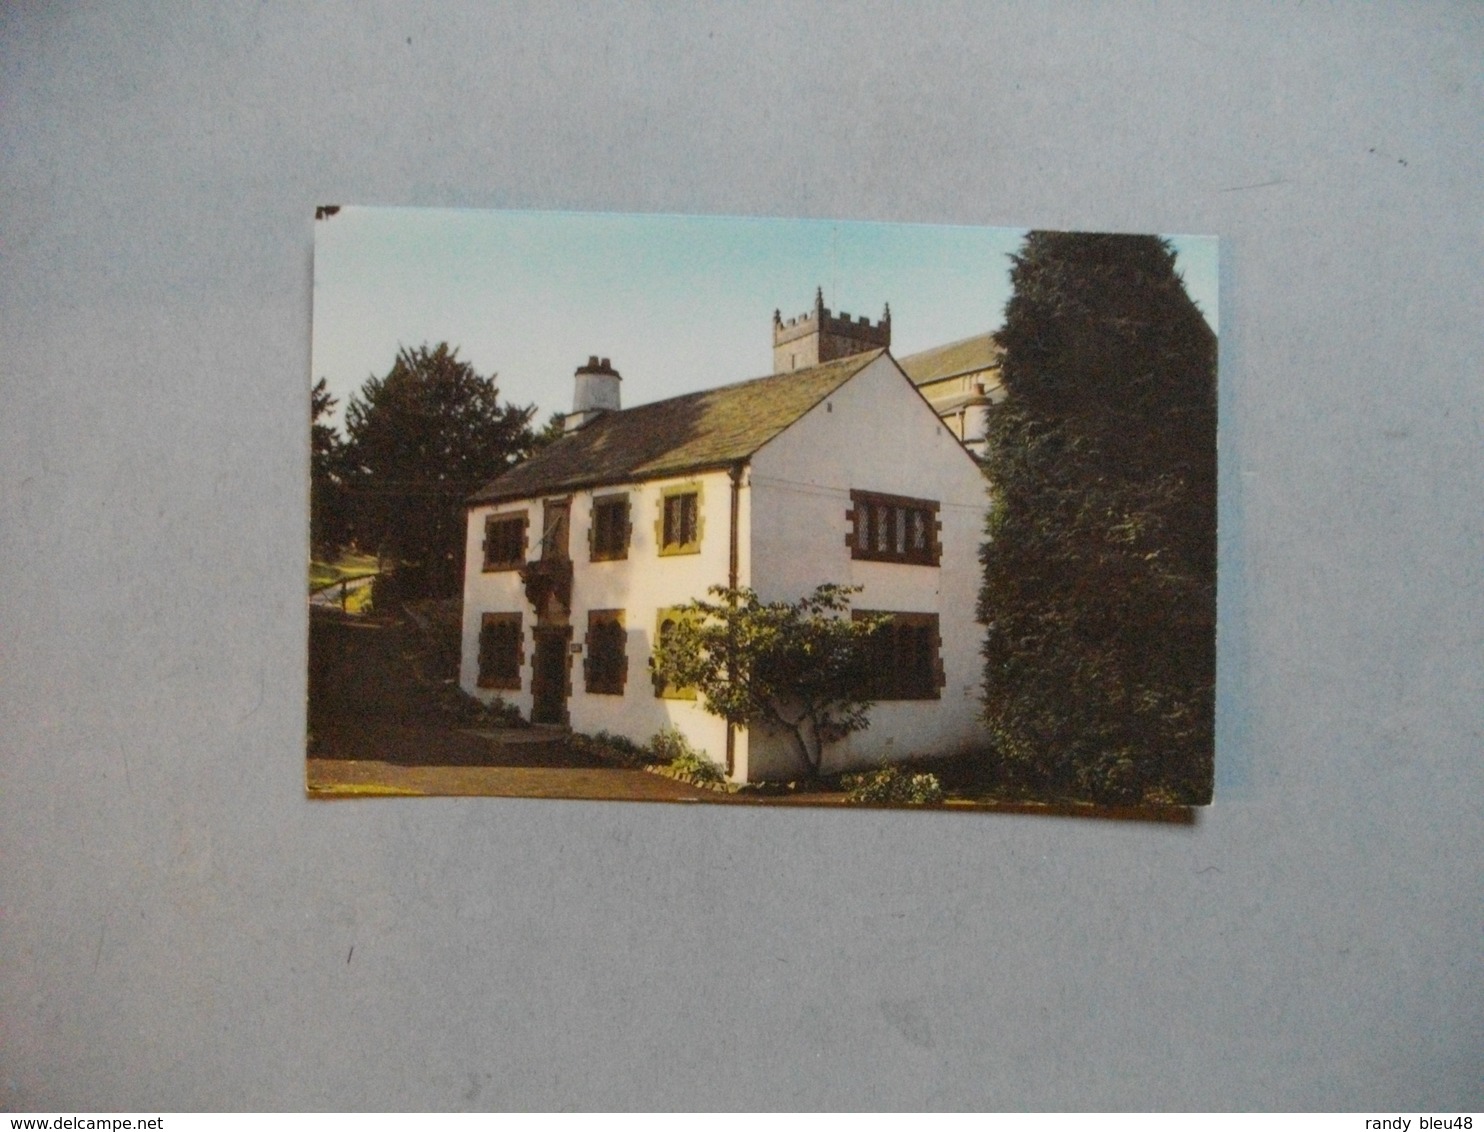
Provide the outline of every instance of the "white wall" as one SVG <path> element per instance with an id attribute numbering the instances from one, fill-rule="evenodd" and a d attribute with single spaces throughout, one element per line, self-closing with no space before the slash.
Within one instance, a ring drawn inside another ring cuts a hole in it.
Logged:
<path id="1" fill-rule="evenodd" d="M 605 730 L 643 743 L 664 727 L 673 726 L 720 765 L 725 758 L 725 725 L 693 701 L 655 697 L 648 664 L 659 611 L 705 595 L 708 587 L 728 583 L 730 479 L 725 471 L 631 485 L 608 486 L 572 494 L 570 546 L 574 573 L 571 618 L 574 643 L 584 644 L 589 610 L 623 609 L 627 631 L 628 675 L 623 696 L 587 694 L 581 665 L 586 651 L 573 656 L 568 707 L 572 729 L 585 733 Z M 474 509 L 470 514 L 466 561 L 460 684 L 467 690 L 488 700 L 498 693 L 476 688 L 479 623 L 484 611 L 520 611 L 524 613 L 525 651 L 521 692 L 498 692 L 529 718 L 532 703 L 530 691 L 535 613 L 515 572 L 482 573 L 483 521 L 488 514 L 530 508 L 529 546 L 539 539 L 542 508 L 537 502 Z M 656 526 L 665 487 L 694 482 L 701 486 L 701 538 L 699 554 L 658 555 Z M 593 496 L 629 494 L 631 533 L 626 560 L 589 562 L 588 540 Z M 746 558 L 747 520 L 744 491 L 739 524 L 742 563 Z M 738 734 L 738 750 L 745 750 L 745 735 Z"/>
<path id="2" fill-rule="evenodd" d="M 752 462 L 752 571 L 759 594 L 767 600 L 796 599 L 824 581 L 863 586 L 852 602 L 857 609 L 938 613 L 946 681 L 940 700 L 882 702 L 872 708 L 870 728 L 828 748 L 824 764 L 826 771 L 908 756 L 950 754 L 976 741 L 983 627 L 974 620 L 979 574 L 978 557 L 988 496 L 979 469 L 889 357 L 883 356 L 762 449 Z M 938 500 L 942 553 L 939 567 L 852 560 L 847 540 L 851 489 Z M 797 756 L 788 741 L 754 734 L 748 775 L 763 778 L 795 773 Z"/>
<path id="3" fill-rule="evenodd" d="M 897 758 L 952 754 L 976 740 L 982 627 L 973 620 L 986 495 L 977 467 L 889 358 L 882 357 L 762 449 L 748 470 L 739 497 L 739 581 L 756 586 L 764 600 L 797 598 L 826 580 L 862 586 L 853 603 L 859 609 L 938 613 L 945 683 L 939 700 L 882 702 L 872 708 L 870 729 L 830 746 L 823 769 L 835 770 Z M 725 759 L 725 725 L 696 702 L 655 697 L 648 664 L 659 611 L 700 596 L 728 579 L 730 480 L 724 471 L 705 475 L 577 492 L 572 497 L 570 545 L 574 568 L 572 610 L 573 642 L 584 646 L 572 659 L 569 717 L 573 730 L 588 733 L 604 730 L 642 742 L 671 725 L 720 764 Z M 516 571 L 482 572 L 484 521 L 490 513 L 528 512 L 528 555 L 540 537 L 541 500 L 471 510 L 467 546 L 460 686 L 484 699 L 499 695 L 530 717 L 534 616 Z M 852 560 L 847 542 L 852 488 L 938 500 L 942 552 L 939 567 Z M 480 615 L 493 611 L 523 611 L 525 643 L 521 690 L 496 692 L 476 688 Z M 587 694 L 581 668 L 589 610 L 624 609 L 629 667 L 624 696 Z M 659 556 L 655 526 L 665 487 L 687 481 L 701 485 L 702 540 L 699 554 Z M 793 777 L 801 770 L 791 738 L 738 729 L 732 776 L 738 780 Z M 587 560 L 592 498 L 619 492 L 630 494 L 631 537 L 628 558 L 604 563 Z"/>
<path id="4" fill-rule="evenodd" d="M 525 501 L 473 508 L 469 511 L 466 536 L 460 669 L 460 687 L 488 702 L 497 696 L 514 705 L 528 718 L 532 707 L 530 681 L 535 613 L 525 598 L 524 587 L 516 570 L 485 572 L 483 544 L 486 519 L 492 514 L 511 515 L 523 513 L 527 516 L 526 559 L 536 556 L 542 532 L 543 511 L 539 501 Z M 487 612 L 521 612 L 524 641 L 521 687 L 520 691 L 477 688 L 479 637 L 482 614 Z"/>

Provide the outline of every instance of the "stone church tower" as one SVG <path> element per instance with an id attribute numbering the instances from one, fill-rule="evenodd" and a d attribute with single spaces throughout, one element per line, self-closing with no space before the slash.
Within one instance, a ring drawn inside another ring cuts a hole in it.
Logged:
<path id="1" fill-rule="evenodd" d="M 817 289 L 813 310 L 785 322 L 775 309 L 773 325 L 773 373 L 785 373 L 871 350 L 890 346 L 890 308 L 886 306 L 880 322 L 873 326 L 865 315 L 852 322 L 850 315 L 842 310 L 836 317 L 824 306 L 821 289 Z"/>

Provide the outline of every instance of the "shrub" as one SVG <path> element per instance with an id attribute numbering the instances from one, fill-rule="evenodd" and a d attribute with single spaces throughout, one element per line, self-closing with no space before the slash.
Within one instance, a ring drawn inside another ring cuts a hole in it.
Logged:
<path id="1" fill-rule="evenodd" d="M 884 805 L 933 804 L 943 801 L 943 790 L 936 775 L 929 773 L 909 773 L 892 764 L 874 771 L 842 776 L 841 785 L 846 789 L 848 801 L 854 803 Z"/>
<path id="2" fill-rule="evenodd" d="M 639 757 L 645 754 L 647 750 L 625 736 L 601 730 L 590 737 L 593 741 L 629 757 Z"/>
<path id="3" fill-rule="evenodd" d="M 1042 797 L 1129 804 L 1154 791 L 1195 805 L 1209 802 L 1212 791 L 1217 559 L 1216 338 L 1182 284 L 1173 247 L 1158 237 L 1036 231 L 1012 259 L 1012 291 L 997 338 L 1004 351 L 1000 380 L 1005 394 L 989 411 L 985 470 L 994 492 L 980 557 L 985 570 L 978 611 L 988 629 L 983 650 L 986 737 L 1005 773 Z"/>
<path id="4" fill-rule="evenodd" d="M 521 714 L 519 708 L 500 697 L 496 696 L 484 706 L 485 720 L 497 726 L 512 728 L 524 728 L 529 726 L 528 722 Z"/>
<path id="5" fill-rule="evenodd" d="M 676 728 L 668 727 L 657 733 L 650 741 L 645 750 L 654 761 L 665 764 L 669 769 L 694 781 L 720 783 L 725 779 L 722 770 L 703 753 L 696 750 Z"/>
<path id="6" fill-rule="evenodd" d="M 1077 764 L 1074 774 L 1074 782 L 1080 796 L 1103 805 L 1136 804 L 1144 792 L 1145 783 L 1138 764 L 1126 751 L 1102 752 L 1086 757 Z"/>
<path id="7" fill-rule="evenodd" d="M 418 564 L 404 564 L 380 572 L 373 579 L 371 586 L 371 605 L 378 610 L 389 612 L 403 602 L 424 596 L 427 586 L 426 571 Z"/>
<path id="8" fill-rule="evenodd" d="M 807 777 L 818 777 L 825 745 L 868 727 L 872 693 L 868 676 L 871 646 L 884 621 L 879 614 L 850 614 L 851 597 L 860 588 L 827 583 L 797 601 L 764 603 L 751 588 L 710 587 L 716 602 L 695 600 L 682 607 L 655 646 L 652 666 L 657 688 L 695 688 L 704 710 L 739 726 L 763 724 L 791 737 Z"/>
<path id="9" fill-rule="evenodd" d="M 630 769 L 642 768 L 653 761 L 646 749 L 641 747 L 625 737 L 604 731 L 600 731 L 592 735 L 573 733 L 568 738 L 568 746 L 575 751 Z"/>
<path id="10" fill-rule="evenodd" d="M 675 727 L 668 727 L 653 735 L 644 750 L 657 762 L 668 763 L 680 756 L 695 753 L 688 741 Z"/>
<path id="11" fill-rule="evenodd" d="M 456 681 L 459 677 L 462 625 L 461 603 L 456 599 L 444 600 L 424 599 L 402 603 L 402 610 L 406 616 L 405 627 L 418 652 L 418 670 L 428 681 Z"/>
<path id="12" fill-rule="evenodd" d="M 914 804 L 936 804 L 944 801 L 944 794 L 938 778 L 931 772 L 911 775 L 908 785 L 908 802 Z"/>
<path id="13" fill-rule="evenodd" d="M 520 728 L 529 726 L 517 707 L 497 695 L 486 702 L 451 683 L 442 685 L 436 694 L 438 707 L 445 717 L 456 723 L 511 728 Z"/>

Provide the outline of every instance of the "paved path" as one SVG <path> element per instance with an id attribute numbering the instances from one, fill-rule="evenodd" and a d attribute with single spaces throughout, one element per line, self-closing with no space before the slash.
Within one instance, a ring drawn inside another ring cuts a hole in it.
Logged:
<path id="1" fill-rule="evenodd" d="M 381 793 L 406 793 L 452 796 L 490 796 L 649 801 L 710 802 L 730 800 L 726 796 L 704 791 L 659 775 L 621 768 L 489 766 L 406 766 L 371 760 L 331 760 L 310 758 L 306 767 L 309 792 L 318 795 Z"/>
<path id="2" fill-rule="evenodd" d="M 570 749 L 559 732 L 516 730 L 504 733 L 365 719 L 321 721 L 314 728 L 315 752 L 307 761 L 307 786 L 314 794 L 401 792 L 442 795 L 472 795 L 629 800 L 727 801 L 729 797 L 641 770 L 617 767 Z"/>

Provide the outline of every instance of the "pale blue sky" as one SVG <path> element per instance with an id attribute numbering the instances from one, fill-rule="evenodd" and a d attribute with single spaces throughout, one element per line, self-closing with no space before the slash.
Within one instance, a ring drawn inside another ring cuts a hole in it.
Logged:
<path id="1" fill-rule="evenodd" d="M 591 355 L 607 356 L 623 376 L 622 399 L 626 407 L 770 373 L 773 309 L 787 318 L 811 307 L 816 286 L 822 286 L 829 309 L 879 320 L 885 302 L 892 306 L 892 351 L 898 357 L 999 327 L 1009 291 L 1009 254 L 1018 248 L 1025 230 L 811 220 L 348 207 L 315 225 L 312 378 L 326 377 L 340 409 L 369 376 L 388 372 L 399 347 L 447 341 L 484 376 L 496 372 L 502 398 L 538 407 L 536 423 L 571 407 L 573 370 Z M 1187 290 L 1217 327 L 1216 239 L 1172 236 Z"/>

